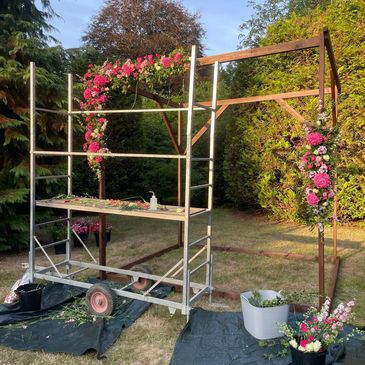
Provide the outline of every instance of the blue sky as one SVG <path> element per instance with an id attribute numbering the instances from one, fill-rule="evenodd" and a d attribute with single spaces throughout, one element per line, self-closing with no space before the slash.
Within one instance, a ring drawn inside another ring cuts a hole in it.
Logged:
<path id="1" fill-rule="evenodd" d="M 239 25 L 250 17 L 251 10 L 247 5 L 247 0 L 181 0 L 182 5 L 186 7 L 190 12 L 199 12 L 201 15 L 201 21 L 206 32 L 206 36 L 204 40 L 207 55 L 222 53 L 236 50 L 238 42 Z M 81 38 L 87 29 L 87 26 L 93 16 L 97 15 L 98 11 L 104 5 L 104 0 L 51 0 L 52 8 L 64 19 L 55 19 L 52 23 L 59 31 L 53 34 L 62 44 L 66 48 L 80 47 L 81 43 Z M 36 0 L 36 4 L 39 5 L 40 1 Z"/>

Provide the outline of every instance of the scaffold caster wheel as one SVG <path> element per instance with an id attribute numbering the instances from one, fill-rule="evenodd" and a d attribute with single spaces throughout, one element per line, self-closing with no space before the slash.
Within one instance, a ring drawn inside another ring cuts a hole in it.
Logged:
<path id="1" fill-rule="evenodd" d="M 113 312 L 116 306 L 117 298 L 115 292 L 107 285 L 103 283 L 98 283 L 89 288 L 86 294 L 86 301 L 89 313 L 93 315 L 100 316 L 110 316 Z"/>
<path id="2" fill-rule="evenodd" d="M 136 275 L 131 278 L 131 282 L 132 282 L 131 288 L 134 292 L 145 291 L 151 287 L 152 285 L 152 280 L 150 279 L 139 277 Z M 140 264 L 134 266 L 129 270 L 139 272 L 150 274 L 151 274 L 151 271 L 147 265 Z"/>

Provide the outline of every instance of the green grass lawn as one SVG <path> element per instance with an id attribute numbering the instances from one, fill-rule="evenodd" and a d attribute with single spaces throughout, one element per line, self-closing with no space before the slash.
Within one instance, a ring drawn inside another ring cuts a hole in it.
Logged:
<path id="1" fill-rule="evenodd" d="M 39 352 L 23 352 L 1 347 L 0 365 L 37 364 L 108 364 L 137 365 L 168 364 L 175 342 L 185 323 L 185 318 L 178 313 L 171 317 L 168 312 L 167 308 L 154 305 L 129 328 L 122 335 L 108 352 L 105 360 L 97 361 L 93 352 L 79 358 L 62 354 L 46 354 Z M 318 268 L 315 262 L 305 262 L 216 251 L 214 255 L 214 287 L 240 292 L 255 289 L 275 289 L 304 290 L 311 292 L 318 290 Z M 312 255 L 317 255 L 317 240 L 316 233 L 303 226 L 273 222 L 260 215 L 250 214 L 228 209 L 216 209 L 213 218 L 213 244 L 219 246 L 243 247 Z M 112 216 L 107 219 L 113 226 L 111 243 L 107 247 L 108 265 L 118 267 L 135 259 L 176 243 L 177 237 L 177 223 L 137 218 Z M 354 226 L 343 225 L 338 228 L 338 253 L 342 259 L 335 301 L 355 299 L 356 324 L 365 325 L 365 230 Z M 22 275 L 21 262 L 27 262 L 27 252 L 18 254 L 0 254 L 0 298 L 4 296 L 16 279 Z M 149 265 L 155 273 L 163 273 L 181 258 L 182 251 L 178 249 L 150 261 Z M 240 302 L 220 299 L 214 300 L 214 306 L 209 306 L 204 297 L 197 305 L 212 310 L 240 310 Z M 204 234 L 205 222 L 203 217 L 198 217 L 194 223 L 192 231 L 194 237 Z M 326 255 L 332 255 L 332 228 L 326 228 Z M 326 264 L 326 287 L 329 288 L 332 268 L 332 264 Z M 86 259 L 85 253 L 80 249 L 75 249 L 72 256 L 78 259 Z M 94 238 L 90 236 L 87 242 L 93 253 L 97 254 Z M 198 274 L 193 280 L 203 280 L 202 274 Z M 179 293 L 170 295 L 179 300 Z M 38 264 L 46 264 L 45 260 L 41 258 Z"/>

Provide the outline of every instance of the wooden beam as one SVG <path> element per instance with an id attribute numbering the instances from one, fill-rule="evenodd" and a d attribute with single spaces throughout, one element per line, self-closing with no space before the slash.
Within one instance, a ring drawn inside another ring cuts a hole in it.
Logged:
<path id="1" fill-rule="evenodd" d="M 217 61 L 221 63 L 229 62 L 238 60 L 258 57 L 277 54 L 281 53 L 301 50 L 319 47 L 319 36 L 308 39 L 293 41 L 284 43 L 251 49 L 232 52 L 226 53 L 210 56 L 205 57 L 201 57 L 197 59 L 198 65 L 208 65 L 212 64 Z"/>
<path id="2" fill-rule="evenodd" d="M 168 118 L 165 112 L 160 112 L 161 115 L 166 127 L 171 140 L 178 154 L 182 154 L 183 153 L 182 149 L 179 145 L 176 139 L 170 123 Z M 157 105 L 158 105 L 162 110 L 163 106 L 160 102 L 156 100 Z"/>
<path id="3" fill-rule="evenodd" d="M 338 97 L 336 85 L 333 71 L 331 70 L 330 74 L 331 80 L 331 98 L 332 106 L 331 104 L 332 121 L 332 125 L 334 128 L 337 124 L 338 118 L 338 106 L 337 99 Z M 336 183 L 333 187 L 335 192 L 333 208 L 333 222 L 332 220 L 333 226 L 333 261 L 335 262 L 337 258 L 337 211 L 338 205 L 337 192 L 337 188 Z M 337 179 L 337 172 L 336 174 L 335 182 Z"/>
<path id="4" fill-rule="evenodd" d="M 336 257 L 336 260 L 335 260 L 333 269 L 332 274 L 332 280 L 330 289 L 329 293 L 329 297 L 331 298 L 330 308 L 330 312 L 333 307 L 333 299 L 335 295 L 336 288 L 338 275 L 340 267 L 340 257 Z"/>
<path id="5" fill-rule="evenodd" d="M 320 34 L 319 61 L 319 98 L 322 102 L 322 105 L 320 105 L 320 110 L 319 111 L 320 113 L 324 111 L 324 106 L 325 86 L 325 49 L 324 32 L 321 32 Z"/>
<path id="6" fill-rule="evenodd" d="M 319 96 L 319 89 L 315 89 L 313 90 L 307 90 L 291 92 L 275 94 L 265 95 L 254 96 L 238 98 L 228 99 L 222 99 L 217 101 L 217 105 L 228 105 L 241 104 L 258 102 L 269 101 L 280 99 L 286 99 L 302 97 L 311 96 Z M 212 103 L 208 101 L 206 102 L 200 102 L 200 104 L 208 106 Z M 325 93 L 327 94 L 331 93 L 331 88 L 325 88 Z"/>
<path id="7" fill-rule="evenodd" d="M 201 138 L 211 125 L 211 119 L 209 119 L 201 129 L 196 133 L 192 139 L 192 146 Z M 226 109 L 227 109 L 229 105 L 222 105 L 216 113 L 216 118 L 217 120 Z"/>
<path id="8" fill-rule="evenodd" d="M 282 99 L 276 99 L 275 101 L 285 110 L 290 114 L 296 119 L 300 122 L 303 123 L 305 120 L 305 118 L 293 108 L 285 101 Z"/>
<path id="9" fill-rule="evenodd" d="M 325 28 L 323 32 L 324 34 L 324 39 L 325 45 L 329 59 L 331 70 L 333 73 L 334 80 L 336 84 L 338 92 L 339 93 L 341 93 L 341 86 L 339 77 L 337 69 L 336 61 L 334 55 L 331 41 L 329 32 L 327 28 Z"/>

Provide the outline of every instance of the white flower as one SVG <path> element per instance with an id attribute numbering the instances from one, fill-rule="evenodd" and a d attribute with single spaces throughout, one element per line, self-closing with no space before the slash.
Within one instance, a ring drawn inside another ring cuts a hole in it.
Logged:
<path id="1" fill-rule="evenodd" d="M 322 346 L 320 341 L 318 340 L 316 340 L 313 344 L 313 350 L 314 352 L 318 352 L 321 348 Z"/>
<path id="2" fill-rule="evenodd" d="M 313 347 L 314 343 L 312 342 L 308 343 L 307 343 L 305 347 L 305 352 L 314 352 L 314 345 Z"/>
<path id="3" fill-rule="evenodd" d="M 328 161 L 330 160 L 330 156 L 328 155 L 324 155 L 323 158 L 323 160 Z"/>
<path id="4" fill-rule="evenodd" d="M 299 346 L 298 349 L 300 351 L 305 352 L 305 348 L 301 346 Z"/>
<path id="5" fill-rule="evenodd" d="M 313 189 L 313 191 L 314 193 L 318 193 L 320 191 L 317 189 Z"/>
<path id="6" fill-rule="evenodd" d="M 319 153 L 317 149 L 313 151 L 313 154 L 318 155 Z"/>
<path id="7" fill-rule="evenodd" d="M 317 126 L 321 126 L 321 121 L 319 120 L 317 120 L 316 123 Z"/>
<path id="8" fill-rule="evenodd" d="M 306 147 L 306 149 L 310 150 L 311 149 L 311 145 L 306 144 L 308 145 L 304 146 Z"/>
<path id="9" fill-rule="evenodd" d="M 298 346 L 298 344 L 296 340 L 295 339 L 291 339 L 293 340 L 289 341 L 290 346 L 294 347 L 292 348 L 297 348 Z"/>
<path id="10" fill-rule="evenodd" d="M 328 202 L 325 202 L 321 205 L 325 206 L 328 206 Z"/>

